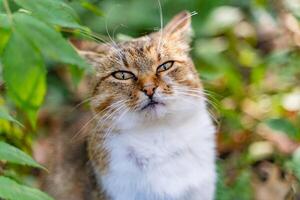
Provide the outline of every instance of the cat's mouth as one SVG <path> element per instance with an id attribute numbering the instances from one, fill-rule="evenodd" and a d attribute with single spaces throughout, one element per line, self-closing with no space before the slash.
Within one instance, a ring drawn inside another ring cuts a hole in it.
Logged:
<path id="1" fill-rule="evenodd" d="M 147 103 L 147 104 L 143 106 L 141 110 L 152 109 L 153 109 L 158 106 L 160 105 L 164 106 L 166 104 L 157 101 L 151 100 Z"/>

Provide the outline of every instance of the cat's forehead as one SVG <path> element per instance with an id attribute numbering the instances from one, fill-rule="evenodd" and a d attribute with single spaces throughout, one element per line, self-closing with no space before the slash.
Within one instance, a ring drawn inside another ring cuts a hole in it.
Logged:
<path id="1" fill-rule="evenodd" d="M 154 65 L 161 60 L 161 53 L 158 48 L 157 45 L 156 41 L 150 38 L 141 38 L 143 39 L 132 40 L 134 41 L 125 42 L 120 45 L 120 51 L 115 54 L 115 56 L 118 56 L 122 61 L 127 68 L 133 68 L 139 71 L 144 71 L 151 70 L 153 66 Z"/>

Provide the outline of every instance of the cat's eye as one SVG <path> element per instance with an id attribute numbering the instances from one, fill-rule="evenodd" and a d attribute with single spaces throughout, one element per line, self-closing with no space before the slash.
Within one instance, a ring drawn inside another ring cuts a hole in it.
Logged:
<path id="1" fill-rule="evenodd" d="M 162 64 L 157 67 L 157 73 L 158 73 L 169 70 L 173 65 L 174 63 L 174 61 L 168 61 Z"/>
<path id="2" fill-rule="evenodd" d="M 122 80 L 135 79 L 135 75 L 132 73 L 128 71 L 115 71 L 117 72 L 113 72 L 112 75 L 113 77 L 119 80 Z"/>

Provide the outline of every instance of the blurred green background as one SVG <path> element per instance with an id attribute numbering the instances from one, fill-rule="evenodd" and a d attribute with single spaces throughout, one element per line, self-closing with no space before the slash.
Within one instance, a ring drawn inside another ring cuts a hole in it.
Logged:
<path id="1" fill-rule="evenodd" d="M 211 114 L 218 128 L 217 138 L 218 142 L 218 163 L 219 179 L 216 200 L 269 200 L 300 199 L 299 181 L 300 177 L 300 56 L 299 48 L 300 44 L 300 1 L 296 0 L 161 0 L 163 20 L 166 24 L 170 18 L 182 10 L 195 11 L 199 13 L 192 18 L 194 33 L 191 53 L 205 87 Z M 29 153 L 33 152 L 38 162 L 40 154 L 36 139 L 47 134 L 55 126 L 56 114 L 67 107 L 73 108 L 80 102 L 88 97 L 82 82 L 84 75 L 83 64 L 70 52 L 70 59 L 62 58 L 50 51 L 57 48 L 48 47 L 45 41 L 45 46 L 36 48 L 49 48 L 47 52 L 41 51 L 47 73 L 44 94 L 47 86 L 47 93 L 45 101 L 41 100 L 36 109 L 31 109 L 15 101 L 13 95 L 9 95 L 9 85 L 7 91 L 3 79 L 0 77 L 0 104 L 25 126 L 20 126 L 4 118 L 0 122 L 0 139 L 12 144 Z M 52 20 L 50 8 L 49 15 L 51 20 L 45 18 L 36 11 L 38 19 L 54 25 L 55 31 L 60 32 L 65 38 L 77 36 L 88 38 L 101 38 L 108 39 L 108 34 L 115 40 L 119 41 L 143 35 L 159 29 L 160 25 L 159 3 L 155 0 L 70 0 L 65 2 L 77 15 L 79 20 L 74 23 L 59 13 Z M 2 174 L 33 186 L 39 171 L 22 167 L 8 166 L 2 163 Z M 0 18 L 0 52 L 4 51 L 1 58 L 5 70 L 5 63 L 12 63 L 7 57 L 7 43 L 11 29 Z M 19 0 L 10 2 L 11 12 L 17 12 L 21 8 L 30 10 L 34 13 L 37 8 L 21 4 Z M 42 104 L 40 111 L 36 118 L 32 117 Z M 6 13 L 7 9 L 2 6 L 0 11 Z M 36 129 L 34 123 L 37 117 L 38 125 Z M 88 110 L 88 103 L 81 105 Z"/>

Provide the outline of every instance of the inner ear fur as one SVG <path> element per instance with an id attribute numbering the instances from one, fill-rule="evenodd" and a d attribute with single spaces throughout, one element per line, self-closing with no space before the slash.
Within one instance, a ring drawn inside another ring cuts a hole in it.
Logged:
<path id="1" fill-rule="evenodd" d="M 191 22 L 191 13 L 188 11 L 183 11 L 173 17 L 169 23 L 167 24 L 163 30 L 164 35 L 174 38 L 185 39 L 189 41 L 190 37 L 192 33 Z"/>

